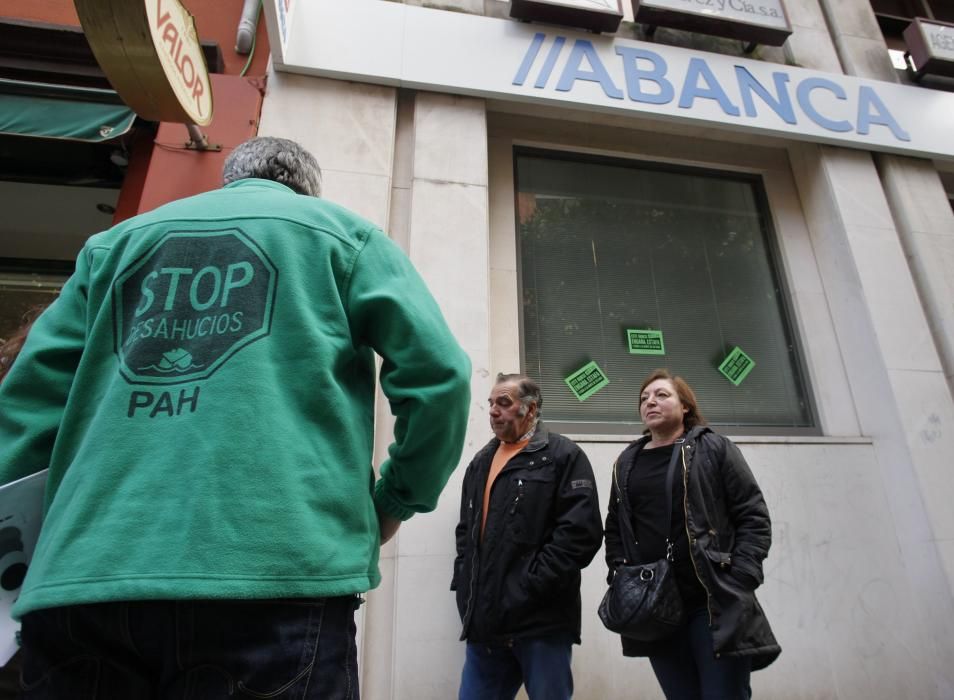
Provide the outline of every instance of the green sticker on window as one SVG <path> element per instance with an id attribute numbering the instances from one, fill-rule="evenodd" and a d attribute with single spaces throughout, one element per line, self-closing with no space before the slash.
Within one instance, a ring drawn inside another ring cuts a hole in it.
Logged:
<path id="1" fill-rule="evenodd" d="M 565 380 L 572 393 L 582 402 L 604 387 L 609 384 L 609 380 L 595 362 L 591 362 L 586 365 L 569 376 Z"/>
<path id="2" fill-rule="evenodd" d="M 738 347 L 735 347 L 729 354 L 718 368 L 720 372 L 732 383 L 737 386 L 744 380 L 754 367 L 756 363 L 752 359 Z"/>
<path id="3" fill-rule="evenodd" d="M 629 351 L 631 354 L 652 355 L 665 355 L 665 350 L 662 331 L 646 329 L 627 329 L 627 335 Z"/>

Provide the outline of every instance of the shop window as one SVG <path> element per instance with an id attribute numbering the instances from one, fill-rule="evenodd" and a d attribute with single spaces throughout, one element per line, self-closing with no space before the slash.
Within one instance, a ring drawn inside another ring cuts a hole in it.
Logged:
<path id="1" fill-rule="evenodd" d="M 665 366 L 686 377 L 698 393 L 704 413 L 712 425 L 737 427 L 739 432 L 815 432 L 813 415 L 774 252 L 766 201 L 758 177 L 704 170 L 668 168 L 620 160 L 580 158 L 536 150 L 519 150 L 516 155 L 516 202 L 522 300 L 522 369 L 542 383 L 545 418 L 572 432 L 632 433 L 638 422 L 637 395 L 642 379 L 655 368 Z M 568 387 L 565 378 L 593 361 L 610 382 L 582 402 Z M 631 354 L 628 338 L 627 329 L 660 331 L 665 354 Z M 736 346 L 756 363 L 737 386 L 717 369 Z"/>
<path id="2" fill-rule="evenodd" d="M 45 308 L 54 300 L 70 273 L 65 265 L 61 271 L 52 270 L 47 274 L 14 271 L 0 258 L 0 342 L 6 339 L 21 326 L 25 317 L 37 308 Z"/>
<path id="3" fill-rule="evenodd" d="M 125 169 L 115 162 L 125 151 L 123 141 L 100 143 L 6 135 L 0 135 L 0 201 L 4 202 L 3 216 L 0 220 L 0 339 L 5 339 L 20 326 L 26 313 L 34 307 L 44 307 L 51 303 L 74 268 L 74 260 L 89 236 L 109 228 L 112 224 Z"/>

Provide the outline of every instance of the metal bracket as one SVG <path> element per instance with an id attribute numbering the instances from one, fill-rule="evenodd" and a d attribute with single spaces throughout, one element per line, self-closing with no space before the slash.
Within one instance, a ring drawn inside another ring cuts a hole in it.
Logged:
<path id="1" fill-rule="evenodd" d="M 185 144 L 185 149 L 189 150 L 220 152 L 222 148 L 221 144 L 210 144 L 206 135 L 195 124 L 187 123 L 186 126 L 191 140 Z"/>
<path id="2" fill-rule="evenodd" d="M 905 64 L 907 68 L 907 72 L 913 82 L 919 84 L 925 75 L 926 73 L 922 70 L 918 70 L 915 66 L 912 58 L 910 52 L 905 52 L 904 55 Z"/>

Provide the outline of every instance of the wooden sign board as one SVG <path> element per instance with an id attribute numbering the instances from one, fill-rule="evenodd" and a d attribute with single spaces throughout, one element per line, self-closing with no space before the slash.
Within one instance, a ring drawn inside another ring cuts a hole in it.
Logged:
<path id="1" fill-rule="evenodd" d="M 113 87 L 127 105 L 143 118 L 155 121 L 191 123 L 204 126 L 211 122 L 213 110 L 212 92 L 207 68 L 192 15 L 176 0 L 73 0 L 87 40 L 97 60 Z"/>

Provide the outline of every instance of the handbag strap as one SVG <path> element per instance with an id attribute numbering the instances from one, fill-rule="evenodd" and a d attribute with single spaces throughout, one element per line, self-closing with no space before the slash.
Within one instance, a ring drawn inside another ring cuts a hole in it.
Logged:
<path id="1" fill-rule="evenodd" d="M 633 528 L 632 515 L 629 509 L 628 495 L 621 490 L 618 473 L 619 469 L 619 458 L 614 465 L 614 480 L 619 500 L 619 509 L 623 516 L 618 518 L 622 540 L 625 546 L 631 543 L 635 550 L 637 556 L 629 559 L 634 562 L 642 559 L 639 555 L 639 543 Z M 682 451 L 682 446 L 685 442 L 685 437 L 680 437 L 675 441 L 667 470 L 666 485 L 666 509 L 667 513 L 666 546 L 666 557 L 669 561 L 673 561 L 672 555 L 673 545 L 670 539 L 672 524 L 672 496 L 676 463 Z"/>
<path id="2" fill-rule="evenodd" d="M 686 439 L 681 437 L 675 441 L 668 467 L 666 483 L 666 502 L 667 516 L 666 520 L 667 524 L 666 537 L 666 557 L 671 563 L 673 560 L 673 544 L 670 539 L 672 527 L 672 497 L 675 468 L 678 457 L 682 451 L 682 446 Z"/>

